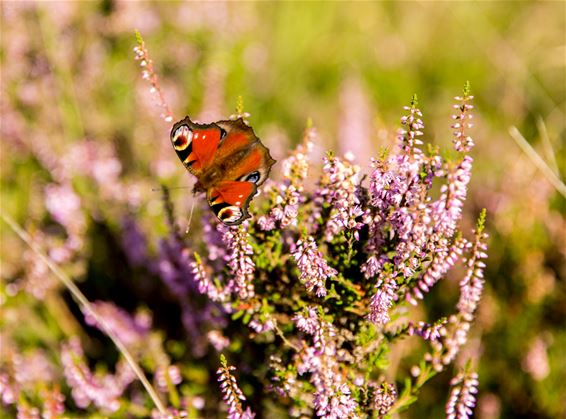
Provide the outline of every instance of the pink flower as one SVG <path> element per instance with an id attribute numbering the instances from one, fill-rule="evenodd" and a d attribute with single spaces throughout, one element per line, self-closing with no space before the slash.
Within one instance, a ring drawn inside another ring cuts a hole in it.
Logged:
<path id="1" fill-rule="evenodd" d="M 315 296 L 322 297 L 328 293 L 325 287 L 325 279 L 337 276 L 337 271 L 329 266 L 324 259 L 322 254 L 319 250 L 313 237 L 309 236 L 304 240 L 298 240 L 297 243 L 292 245 L 291 252 L 295 259 L 299 268 L 300 274 L 299 280 L 305 284 L 308 292 L 310 293 L 314 292 Z"/>

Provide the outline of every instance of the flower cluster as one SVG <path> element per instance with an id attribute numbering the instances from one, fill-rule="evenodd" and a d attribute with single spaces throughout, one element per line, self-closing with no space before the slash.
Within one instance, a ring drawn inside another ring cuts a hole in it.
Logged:
<path id="1" fill-rule="evenodd" d="M 249 407 L 244 410 L 241 402 L 246 400 L 246 398 L 240 389 L 235 378 L 232 373 L 236 368 L 228 365 L 225 357 L 221 354 L 221 367 L 216 371 L 219 377 L 220 387 L 223 394 L 223 398 L 228 407 L 228 419 L 250 419 L 255 417 L 255 414 L 251 411 Z"/>
<path id="2" fill-rule="evenodd" d="M 155 99 L 156 102 L 162 111 L 161 116 L 166 122 L 171 122 L 173 119 L 173 114 L 168 105 L 161 91 L 155 71 L 153 66 L 153 62 L 145 46 L 145 43 L 137 31 L 136 34 L 138 45 L 134 48 L 135 58 L 139 63 L 142 70 L 142 78 L 150 83 L 150 92 Z"/>
<path id="3" fill-rule="evenodd" d="M 120 407 L 120 398 L 125 389 L 134 379 L 133 373 L 128 365 L 123 363 L 118 363 L 116 375 L 96 375 L 92 373 L 85 362 L 82 347 L 77 337 L 62 346 L 61 353 L 61 359 L 68 384 L 71 388 L 74 402 L 81 408 L 85 408 L 92 403 L 101 410 L 111 412 L 117 411 Z"/>
<path id="4" fill-rule="evenodd" d="M 123 310 L 108 302 L 94 302 L 92 305 L 98 316 L 104 319 L 106 326 L 110 328 L 115 335 L 119 336 L 120 340 L 126 345 L 134 347 L 138 347 L 143 346 L 145 341 L 148 337 L 151 325 L 151 319 L 143 313 L 140 313 L 134 317 Z M 102 326 L 98 324 L 96 320 L 88 311 L 85 316 L 86 323 L 99 329 L 104 330 Z"/>
<path id="5" fill-rule="evenodd" d="M 359 241 L 359 231 L 364 224 L 360 221 L 364 213 L 361 207 L 358 188 L 360 167 L 354 164 L 346 158 L 341 159 L 331 154 L 323 159 L 323 171 L 314 200 L 316 205 L 313 215 L 314 220 L 321 219 L 326 206 L 331 207 L 329 218 L 325 226 L 324 236 L 326 241 L 330 241 L 343 230 L 347 230 L 353 232 L 355 239 Z M 317 222 L 313 222 L 312 226 L 317 226 Z"/>
<path id="6" fill-rule="evenodd" d="M 227 227 L 223 225 L 219 225 L 219 229 L 223 234 L 222 238 L 229 252 L 225 257 L 225 261 L 230 269 L 233 278 L 226 287 L 234 292 L 241 299 L 245 300 L 254 296 L 254 287 L 253 282 L 255 266 L 252 256 L 254 251 L 248 241 L 248 235 L 245 222 L 242 226 L 234 227 Z"/>
<path id="7" fill-rule="evenodd" d="M 450 396 L 446 406 L 446 414 L 448 419 L 463 419 L 472 417 L 473 411 L 476 401 L 477 387 L 479 383 L 477 373 L 473 372 L 465 371 L 460 373 L 450 381 L 451 388 Z"/>
<path id="8" fill-rule="evenodd" d="M 397 398 L 397 393 L 396 389 L 392 384 L 387 382 L 383 382 L 375 391 L 373 402 L 373 406 L 376 412 L 381 416 L 386 415 L 389 411 L 395 402 Z"/>
<path id="9" fill-rule="evenodd" d="M 296 221 L 300 204 L 306 200 L 302 194 L 304 190 L 304 182 L 307 177 L 309 165 L 308 155 L 313 146 L 313 140 L 316 135 L 314 127 L 309 127 L 306 131 L 302 142 L 291 155 L 282 162 L 284 180 L 278 185 L 269 182 L 264 188 L 271 198 L 272 202 L 272 207 L 268 216 L 260 216 L 258 223 L 261 229 L 266 230 L 273 230 L 277 224 L 279 228 L 283 228 L 289 225 L 296 225 Z"/>
<path id="10" fill-rule="evenodd" d="M 305 343 L 299 355 L 297 369 L 300 376 L 310 372 L 310 380 L 315 388 L 313 403 L 317 416 L 327 418 L 357 417 L 358 404 L 351 396 L 351 392 L 348 386 L 343 380 L 340 370 L 342 365 L 337 361 L 338 347 L 336 337 L 336 331 L 334 325 L 320 318 L 315 307 L 307 307 L 304 313 L 297 313 L 293 319 L 298 329 L 313 337 L 313 346 L 309 346 Z"/>
<path id="11" fill-rule="evenodd" d="M 304 283 L 309 293 L 313 293 L 319 297 L 324 297 L 327 293 L 325 283 L 326 279 L 333 277 L 337 275 L 337 271 L 333 268 L 329 267 L 322 254 L 319 250 L 313 237 L 310 236 L 305 239 L 298 240 L 291 248 L 291 253 L 295 259 L 299 268 L 300 274 L 299 280 Z"/>

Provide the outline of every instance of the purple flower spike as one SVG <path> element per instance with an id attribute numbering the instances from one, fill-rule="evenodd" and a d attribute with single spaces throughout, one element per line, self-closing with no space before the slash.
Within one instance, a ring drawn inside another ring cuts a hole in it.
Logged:
<path id="1" fill-rule="evenodd" d="M 249 223 L 245 222 L 239 226 L 230 227 L 219 224 L 218 228 L 223 234 L 223 240 L 229 253 L 224 257 L 234 278 L 228 286 L 243 300 L 248 299 L 255 295 L 253 281 L 255 269 L 255 265 L 252 258 L 253 250 L 248 241 L 248 235 L 247 230 Z"/>
<path id="2" fill-rule="evenodd" d="M 220 388 L 223 394 L 223 399 L 228 407 L 228 419 L 251 419 L 255 417 L 255 413 L 252 412 L 249 407 L 244 410 L 241 403 L 242 401 L 246 401 L 246 398 L 237 384 L 236 378 L 232 375 L 232 371 L 236 371 L 236 368 L 232 366 L 228 366 L 224 355 L 221 355 L 221 362 L 222 366 L 216 371 L 219 376 L 218 380 L 220 383 Z"/>
<path id="3" fill-rule="evenodd" d="M 478 374 L 474 372 L 460 372 L 457 376 L 452 379 L 450 383 L 451 387 L 450 397 L 446 405 L 446 415 L 447 419 L 464 419 L 472 417 L 473 411 L 476 401 L 477 388 L 479 383 L 478 378 Z"/>
<path id="4" fill-rule="evenodd" d="M 337 271 L 329 266 L 324 259 L 322 254 L 319 250 L 313 237 L 309 236 L 304 240 L 300 240 L 292 246 L 291 252 L 296 261 L 300 271 L 300 281 L 305 284 L 308 292 L 313 293 L 318 297 L 324 297 L 327 293 L 325 286 L 326 279 L 337 275 Z"/>

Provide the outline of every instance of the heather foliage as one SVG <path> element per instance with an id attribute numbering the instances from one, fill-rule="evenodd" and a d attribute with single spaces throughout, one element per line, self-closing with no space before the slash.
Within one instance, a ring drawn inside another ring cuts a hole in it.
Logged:
<path id="1" fill-rule="evenodd" d="M 189 3 L 159 10 L 127 2 L 104 2 L 99 5 L 45 8 L 31 3 L 2 5 L 4 35 L 1 55 L 7 88 L 2 91 L 2 242 L 0 408 L 2 415 L 21 418 L 94 417 L 180 418 L 185 417 L 412 417 L 433 416 L 489 418 L 515 411 L 559 416 L 563 365 L 556 353 L 563 343 L 560 268 L 564 221 L 554 189 L 521 161 L 505 166 L 504 184 L 494 186 L 489 165 L 505 155 L 486 151 L 486 144 L 498 144 L 486 132 L 495 105 L 483 78 L 473 74 L 475 100 L 468 82 L 452 104 L 442 94 L 442 120 L 432 111 L 430 78 L 414 91 L 424 92 L 401 108 L 399 97 L 407 96 L 407 78 L 418 54 L 388 51 L 375 63 L 366 51 L 356 62 L 361 72 L 342 83 L 333 71 L 339 67 L 330 48 L 307 47 L 310 57 L 288 77 L 293 83 L 271 78 L 268 69 L 285 63 L 287 53 L 298 54 L 312 30 L 283 31 L 294 48 L 275 48 L 271 57 L 261 42 L 247 39 L 268 16 L 261 4 L 232 6 Z M 227 117 L 238 93 L 249 97 L 235 108 L 250 123 L 279 162 L 249 209 L 253 217 L 235 228 L 219 224 L 202 198 L 177 187 L 191 182 L 166 139 L 172 122 L 188 113 L 205 122 Z M 371 85 L 385 100 L 374 131 L 368 97 Z M 330 43 L 342 46 L 344 56 L 355 50 L 356 38 L 341 34 Z M 440 63 L 435 73 L 451 87 L 469 77 L 460 72 L 451 80 Z M 415 25 L 415 8 L 390 5 Z M 293 80 L 306 80 L 312 90 L 303 98 Z M 400 40 L 376 36 L 378 51 Z M 324 10 L 315 9 L 319 28 L 329 25 Z M 329 104 L 339 97 L 342 109 L 339 122 Z M 254 95 L 248 93 L 242 72 L 252 75 Z M 150 41 L 132 37 L 134 23 Z M 39 34 L 19 30 L 33 22 Z M 342 24 L 352 25 L 349 13 L 341 13 Z M 100 14 L 85 14 L 86 7 L 100 8 Z M 387 76 L 387 65 L 396 69 L 394 80 Z M 524 218 L 523 206 L 536 215 Z M 368 19 L 376 11 L 366 4 Z M 88 34 L 87 43 L 75 42 Z M 237 55 L 245 57 L 243 70 Z"/>

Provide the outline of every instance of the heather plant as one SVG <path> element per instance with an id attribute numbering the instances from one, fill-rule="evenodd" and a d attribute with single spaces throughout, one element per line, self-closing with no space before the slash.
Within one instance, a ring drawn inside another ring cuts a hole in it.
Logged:
<path id="1" fill-rule="evenodd" d="M 467 337 L 482 291 L 486 252 L 485 211 L 481 213 L 472 235 L 467 238 L 459 229 L 473 162 L 470 153 L 474 144 L 470 135 L 472 111 L 469 83 L 458 98 L 452 123 L 455 155 L 451 158 L 443 157 L 438 150 L 424 144 L 424 125 L 416 96 L 404 110 L 395 150 L 384 149 L 372 162 L 368 178 L 350 156 L 340 157 L 328 151 L 318 175 L 309 153 L 317 139 L 316 129 L 310 121 L 300 145 L 282 162 L 282 180 L 272 179 L 262 188 L 266 199 L 252 211 L 254 218 L 232 228 L 217 222 L 207 211 L 183 235 L 167 188 L 163 187 L 163 203 L 170 234 L 160 240 L 156 254 L 151 253 L 135 220 L 128 218 L 124 224 L 123 252 L 131 264 L 160 279 L 181 310 L 179 314 L 189 345 L 176 366 L 151 328 L 151 313 L 141 311 L 134 317 L 108 300 L 89 303 L 63 273 L 59 275 L 80 302 L 85 323 L 109 335 L 125 357 L 116 364 L 115 373 L 94 372 L 87 365 L 79 338 L 72 337 L 61 345 L 59 360 L 73 403 L 79 410 L 91 407 L 108 415 L 136 414 L 136 405 L 145 404 L 142 392 L 126 403 L 125 392 L 136 378 L 141 380 L 155 404 L 152 417 L 182 417 L 208 414 L 217 409 L 182 388 L 190 380 L 190 363 L 219 352 L 219 390 L 226 405 L 228 418 L 245 418 L 262 412 L 261 400 L 269 399 L 278 411 L 294 416 L 314 416 L 327 418 L 387 416 L 402 411 L 417 400 L 421 388 L 437 374 L 452 366 Z M 67 232 L 66 252 L 50 250 L 51 259 L 65 264 L 81 245 L 82 217 L 72 215 L 79 210 L 79 199 L 63 176 L 59 183 L 46 187 L 46 205 L 54 220 Z M 412 320 L 410 307 L 420 305 L 437 282 L 445 279 L 456 264 L 461 264 L 460 296 L 453 313 L 436 319 Z M 475 401 L 477 375 L 467 367 L 455 376 L 446 409 L 448 417 L 470 417 Z M 421 338 L 426 348 L 410 370 L 388 374 L 392 347 L 402 340 Z M 39 415 L 39 409 L 28 402 L 21 378 L 4 372 L 2 391 L 5 406 L 16 404 L 20 417 Z M 135 56 L 167 123 L 173 117 L 162 93 L 148 52 L 139 33 Z M 56 387 L 49 396 L 42 395 L 44 413 L 64 414 L 63 396 Z M 251 389 L 250 407 L 236 377 L 240 369 L 257 382 Z M 120 191 L 107 190 L 108 198 L 120 202 Z M 26 233 L 20 232 L 38 255 L 43 255 Z M 154 375 L 152 387 L 137 362 Z M 312 187 L 306 186 L 306 179 L 317 179 Z M 7 218 L 14 229 L 20 228 Z"/>
<path id="2" fill-rule="evenodd" d="M 2 151 L 0 158 L 2 177 L 2 280 L 0 284 L 0 417 L 51 417 L 438 417 L 441 411 L 448 417 L 560 416 L 563 412 L 563 307 L 564 205 L 559 164 L 545 153 L 554 182 L 549 183 L 502 141 L 500 123 L 516 125 L 531 140 L 531 112 L 541 111 L 553 142 L 562 112 L 543 113 L 564 91 L 543 69 L 553 69 L 551 60 L 539 53 L 524 63 L 525 51 L 544 51 L 544 38 L 534 37 L 523 51 L 512 50 L 528 31 L 506 31 L 512 20 L 516 28 L 543 19 L 554 24 L 540 25 L 540 33 L 555 40 L 560 14 L 541 4 L 473 6 L 491 11 L 489 22 L 454 6 L 448 20 L 427 5 L 347 5 L 339 15 L 342 29 L 335 31 L 333 15 L 342 5 L 293 7 L 258 4 L 183 3 L 155 8 L 131 2 L 43 5 L 9 2 L 2 3 Z M 248 97 L 235 111 L 252 125 L 278 162 L 249 211 L 253 217 L 235 228 L 219 224 L 202 197 L 190 195 L 189 177 L 176 159 L 167 136 L 172 124 L 187 113 L 204 123 L 228 117 L 226 109 L 239 93 Z M 462 78 L 474 79 L 474 101 L 468 84 L 455 101 L 452 122 L 440 86 L 459 84 Z M 300 10 L 315 14 L 318 24 L 291 31 L 267 13 L 274 7 L 283 21 L 304 22 Z M 398 135 L 390 134 L 400 102 L 413 91 L 423 92 L 403 109 Z M 382 17 L 409 24 L 416 40 L 395 32 Z M 358 44 L 359 27 L 369 32 L 377 59 Z M 450 27 L 458 34 L 457 53 L 437 36 Z M 151 40 L 146 47 L 140 35 L 132 55 L 132 28 L 137 27 Z M 519 89 L 528 70 L 536 73 L 540 87 L 525 79 L 525 93 Z M 423 39 L 436 59 L 421 62 Z M 479 127 L 472 126 L 475 100 L 479 100 Z M 349 73 L 343 63 L 356 62 L 357 72 Z M 442 22 L 443 30 L 431 29 L 430 19 Z M 486 45 L 500 52 L 484 59 Z M 542 117 L 536 126 L 542 137 L 545 129 Z M 472 33 L 480 49 L 465 40 Z M 359 7 L 364 20 L 349 13 Z M 490 263 L 486 266 L 488 229 Z M 439 119 L 438 103 L 447 109 Z M 464 53 L 466 64 L 453 60 Z M 344 83 L 335 71 L 346 71 Z"/>

